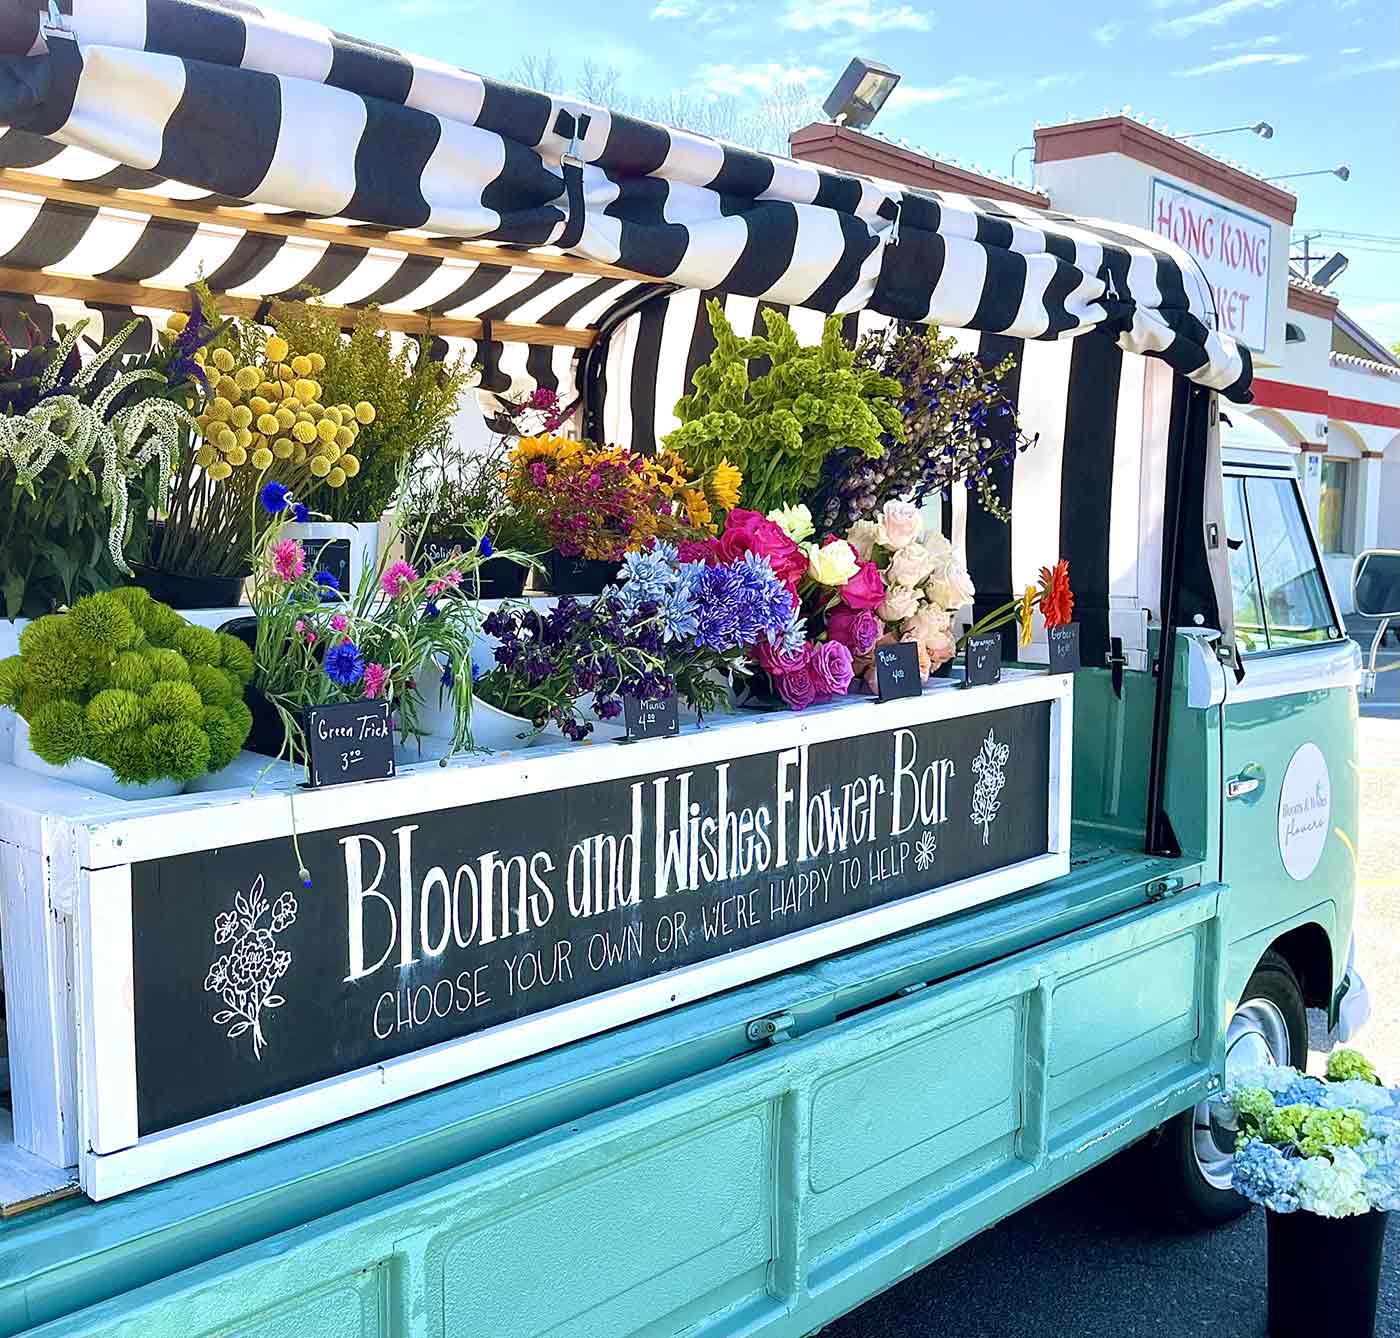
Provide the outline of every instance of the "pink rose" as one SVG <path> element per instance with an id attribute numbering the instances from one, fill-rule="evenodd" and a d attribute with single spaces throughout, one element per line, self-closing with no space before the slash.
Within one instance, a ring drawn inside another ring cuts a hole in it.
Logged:
<path id="1" fill-rule="evenodd" d="M 956 644 L 950 633 L 944 632 L 925 639 L 920 642 L 931 663 L 931 672 L 940 668 L 953 659 L 956 653 Z"/>
<path id="2" fill-rule="evenodd" d="M 891 584 L 888 588 L 884 599 L 878 609 L 878 615 L 883 621 L 893 623 L 912 617 L 919 607 L 920 601 L 917 592 L 905 585 Z"/>
<path id="3" fill-rule="evenodd" d="M 778 579 L 793 589 L 807 571 L 807 559 L 802 550 L 779 525 L 757 512 L 735 507 L 726 518 L 725 531 L 715 547 L 716 560 L 722 563 L 735 560 L 750 552 L 768 558 Z"/>
<path id="4" fill-rule="evenodd" d="M 799 711 L 805 709 L 816 701 L 818 693 L 815 677 L 810 662 L 801 667 L 776 678 L 775 683 L 780 696 L 791 709 Z"/>
<path id="5" fill-rule="evenodd" d="M 879 528 L 874 521 L 863 520 L 855 523 L 847 533 L 847 539 L 861 561 L 871 560 L 876 544 Z"/>
<path id="6" fill-rule="evenodd" d="M 826 629 L 829 638 L 846 646 L 853 656 L 865 656 L 871 654 L 875 643 L 883 631 L 880 621 L 870 610 L 838 606 L 827 616 Z"/>
<path id="7" fill-rule="evenodd" d="M 893 553 L 887 573 L 893 583 L 916 588 L 928 577 L 935 564 L 935 556 L 923 543 L 913 542 Z"/>
<path id="8" fill-rule="evenodd" d="M 810 666 L 812 677 L 816 685 L 819 696 L 823 699 L 846 694 L 853 677 L 853 664 L 850 650 L 840 642 L 828 640 L 817 644 L 813 649 Z"/>
<path id="9" fill-rule="evenodd" d="M 786 651 L 764 639 L 758 643 L 755 656 L 761 668 L 775 679 L 783 675 L 805 667 L 810 656 L 810 647 L 805 642 L 796 650 Z"/>
<path id="10" fill-rule="evenodd" d="M 879 606 L 885 598 L 885 582 L 877 566 L 871 561 L 862 562 L 856 574 L 841 588 L 841 600 L 848 607 L 859 610 L 871 610 Z"/>
<path id="11" fill-rule="evenodd" d="M 892 499 L 884 504 L 878 529 L 878 543 L 882 546 L 894 550 L 901 549 L 919 539 L 923 529 L 923 520 L 921 510 L 911 503 Z"/>

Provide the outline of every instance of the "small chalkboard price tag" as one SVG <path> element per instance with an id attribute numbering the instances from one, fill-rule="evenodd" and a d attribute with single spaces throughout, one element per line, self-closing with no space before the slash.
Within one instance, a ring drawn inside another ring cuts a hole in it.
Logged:
<path id="1" fill-rule="evenodd" d="M 1079 624 L 1073 622 L 1047 628 L 1049 667 L 1051 673 L 1073 673 L 1082 667 L 1081 656 L 1080 629 Z"/>
<path id="2" fill-rule="evenodd" d="M 347 594 L 352 592 L 352 583 L 350 541 L 344 538 L 336 539 L 303 539 L 303 548 L 308 569 L 314 573 L 325 571 L 334 577 L 341 592 Z"/>
<path id="3" fill-rule="evenodd" d="M 874 656 L 877 675 L 877 700 L 881 702 L 920 696 L 923 689 L 917 646 L 906 641 L 875 647 Z"/>
<path id="4" fill-rule="evenodd" d="M 394 777 L 395 773 L 393 731 L 388 700 L 311 707 L 306 710 L 305 724 L 310 766 L 310 784 L 313 788 Z"/>
<path id="5" fill-rule="evenodd" d="M 626 743 L 648 738 L 673 737 L 679 734 L 678 698 L 673 690 L 668 695 L 641 699 L 624 696 L 624 718 L 627 734 Z"/>
<path id="6" fill-rule="evenodd" d="M 965 648 L 965 669 L 964 686 L 968 687 L 998 683 L 1001 678 L 1001 635 L 999 630 L 967 637 Z"/>

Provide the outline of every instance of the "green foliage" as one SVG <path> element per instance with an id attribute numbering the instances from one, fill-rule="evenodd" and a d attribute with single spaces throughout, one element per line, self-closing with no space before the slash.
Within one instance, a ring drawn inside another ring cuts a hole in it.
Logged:
<path id="1" fill-rule="evenodd" d="M 419 463 L 418 470 L 407 485 L 403 509 L 407 534 L 475 546 L 484 533 L 495 548 L 541 553 L 550 547 L 549 538 L 541 517 L 511 504 L 507 484 L 507 451 L 504 440 L 496 441 L 489 452 L 464 457 L 455 450 L 449 433 L 444 433 Z"/>
<path id="2" fill-rule="evenodd" d="M 95 594 L 76 601 L 70 611 L 37 619 L 20 634 L 20 654 L 0 662 L 0 705 L 13 706 L 29 722 L 31 746 L 39 757 L 57 767 L 85 757 L 109 767 L 121 782 L 139 784 L 165 778 L 186 781 L 231 762 L 241 748 L 253 723 L 241 690 L 252 674 L 252 656 L 238 639 L 196 628 L 145 593 L 123 589 Z M 192 664 L 177 646 L 194 656 Z"/>
<path id="3" fill-rule="evenodd" d="M 743 472 L 743 506 L 762 512 L 791 503 L 810 492 L 821 477 L 823 463 L 833 451 L 847 447 L 870 459 L 884 455 L 883 436 L 904 440 L 904 424 L 897 402 L 898 382 L 858 366 L 842 338 L 840 316 L 827 319 L 820 346 L 803 348 L 786 318 L 769 308 L 762 310 L 767 336 L 739 337 L 731 327 L 718 300 L 710 300 L 708 311 L 717 342 L 710 363 L 694 374 L 695 393 L 680 399 L 675 410 L 683 425 L 667 436 L 665 444 L 680 454 L 693 474 L 706 474 L 726 458 Z M 749 363 L 766 357 L 772 365 L 764 374 L 752 378 Z"/>

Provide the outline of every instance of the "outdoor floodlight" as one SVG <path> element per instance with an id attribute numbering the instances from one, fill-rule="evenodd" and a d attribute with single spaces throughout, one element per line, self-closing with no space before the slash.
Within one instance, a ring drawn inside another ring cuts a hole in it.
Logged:
<path id="1" fill-rule="evenodd" d="M 1179 140 L 1185 140 L 1238 132 L 1251 132 L 1265 139 L 1271 139 L 1275 133 L 1272 125 L 1264 120 L 1256 123 L 1214 129 L 1202 132 L 1191 132 L 1174 136 Z"/>
<path id="2" fill-rule="evenodd" d="M 902 76 L 884 65 L 854 57 L 823 104 L 823 110 L 835 122 L 854 129 L 863 129 L 869 126 L 881 109 Z"/>
<path id="3" fill-rule="evenodd" d="M 1321 175 L 1332 175 L 1344 182 L 1349 181 L 1351 173 L 1348 165 L 1343 164 L 1333 168 L 1325 169 L 1319 169 L 1267 177 L 1263 180 L 1270 181 L 1286 180 Z"/>
<path id="4" fill-rule="evenodd" d="M 1338 278 L 1347 268 L 1349 264 L 1349 258 L 1341 252 L 1335 252 L 1310 279 L 1312 283 L 1320 287 L 1327 287 Z"/>

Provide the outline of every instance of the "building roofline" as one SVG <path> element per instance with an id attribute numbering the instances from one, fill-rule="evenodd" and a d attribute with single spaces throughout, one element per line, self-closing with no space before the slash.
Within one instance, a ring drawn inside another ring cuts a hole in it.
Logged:
<path id="1" fill-rule="evenodd" d="M 1369 332 L 1339 306 L 1335 313 L 1334 322 L 1342 328 L 1347 335 L 1373 355 L 1372 361 L 1388 369 L 1400 369 L 1400 363 L 1390 349 Z M 1356 359 L 1364 363 L 1367 359 Z"/>

